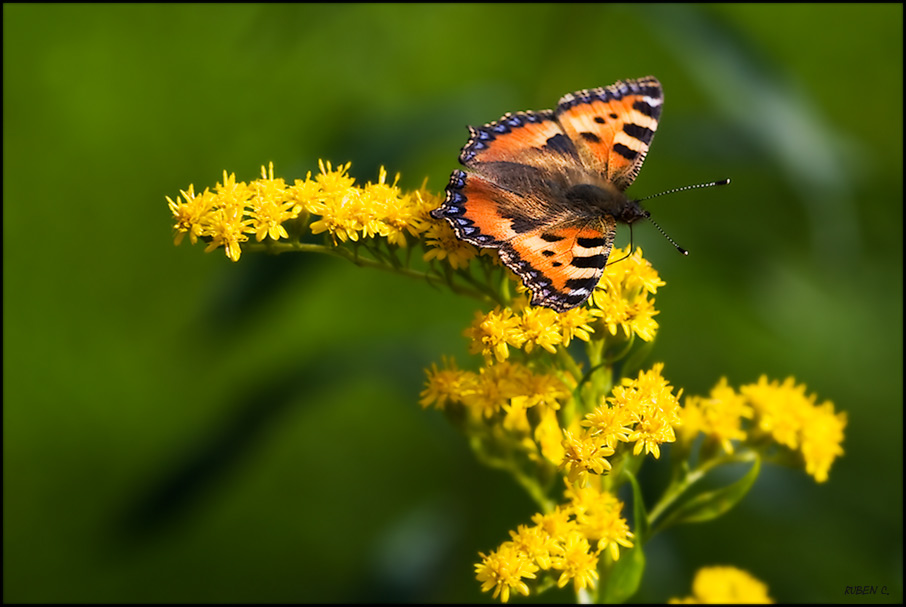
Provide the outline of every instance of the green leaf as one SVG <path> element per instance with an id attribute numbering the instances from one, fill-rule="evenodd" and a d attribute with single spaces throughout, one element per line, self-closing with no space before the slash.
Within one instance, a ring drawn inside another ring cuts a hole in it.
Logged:
<path id="1" fill-rule="evenodd" d="M 609 575 L 600 590 L 599 602 L 608 603 L 623 603 L 635 594 L 640 584 L 645 568 L 645 557 L 641 542 L 635 541 L 632 549 L 621 548 L 620 553 L 620 558 L 612 564 Z M 603 558 L 609 559 L 609 556 L 602 555 Z"/>
<path id="2" fill-rule="evenodd" d="M 751 468 L 743 477 L 731 484 L 721 488 L 700 493 L 685 500 L 666 516 L 660 524 L 656 525 L 657 531 L 661 531 L 671 526 L 684 523 L 694 523 L 708 521 L 723 515 L 736 505 L 745 496 L 752 486 L 760 471 L 760 458 L 755 458 Z"/>

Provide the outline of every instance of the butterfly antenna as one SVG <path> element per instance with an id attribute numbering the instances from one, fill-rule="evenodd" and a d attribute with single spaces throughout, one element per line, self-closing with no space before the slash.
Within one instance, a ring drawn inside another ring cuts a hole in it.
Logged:
<path id="1" fill-rule="evenodd" d="M 640 202 L 664 195 L 675 193 L 688 190 L 695 189 L 727 185 L 730 183 L 730 179 L 728 178 L 722 180 L 699 184 L 694 184 L 672 189 L 645 197 L 635 201 Z"/>
<path id="2" fill-rule="evenodd" d="M 688 190 L 718 186 L 728 185 L 731 179 L 727 178 L 722 180 L 699 184 L 689 185 L 672 189 L 645 197 L 635 201 L 640 202 L 661 196 Z M 688 251 L 681 247 L 653 220 L 650 215 L 646 211 L 646 217 L 657 229 L 678 251 L 684 255 L 688 255 Z"/>
<path id="3" fill-rule="evenodd" d="M 688 251 L 678 245 L 657 223 L 651 218 L 650 214 L 646 214 L 646 217 L 657 229 L 678 251 L 684 255 L 688 255 Z"/>

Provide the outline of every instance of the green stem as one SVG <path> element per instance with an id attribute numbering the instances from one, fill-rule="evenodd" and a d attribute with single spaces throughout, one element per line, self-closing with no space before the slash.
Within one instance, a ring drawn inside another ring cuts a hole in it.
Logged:
<path id="1" fill-rule="evenodd" d="M 486 280 L 484 283 L 477 279 L 472 275 L 471 268 L 466 268 L 468 269 L 458 271 L 454 274 L 459 276 L 468 283 L 475 287 L 475 289 L 485 294 L 485 298 L 494 303 L 502 305 L 506 305 L 506 301 L 501 296 L 501 295 L 490 286 L 490 281 Z"/>
<path id="2" fill-rule="evenodd" d="M 653 530 L 657 527 L 658 520 L 670 507 L 678 501 L 687 490 L 702 479 L 709 472 L 720 465 L 753 461 L 757 456 L 755 452 L 747 451 L 743 453 L 724 456 L 707 460 L 695 469 L 688 470 L 686 474 L 672 482 L 665 491 L 663 496 L 660 500 L 649 512 L 649 528 Z"/>
<path id="3" fill-rule="evenodd" d="M 548 498 L 544 491 L 535 478 L 528 475 L 511 459 L 502 457 L 495 457 L 486 452 L 478 438 L 473 438 L 471 445 L 472 449 L 479 461 L 490 467 L 495 468 L 509 472 L 546 514 L 554 509 L 554 502 Z"/>
<path id="4" fill-rule="evenodd" d="M 628 354 L 634 344 L 635 339 L 635 335 L 633 332 L 626 341 L 626 343 L 624 347 L 619 353 L 610 355 L 605 357 L 608 364 L 612 364 L 617 361 L 620 360 Z"/>
<path id="5" fill-rule="evenodd" d="M 582 383 L 582 371 L 580 366 L 570 354 L 566 348 L 562 347 L 557 349 L 557 357 L 562 366 L 561 368 L 554 367 L 555 374 L 567 385 L 574 384 L 572 391 L 572 397 L 563 406 L 561 418 L 566 427 L 569 425 L 575 417 L 577 413 L 577 407 L 581 398 L 580 390 Z M 571 376 L 571 381 L 567 381 L 567 373 Z"/>
<path id="6" fill-rule="evenodd" d="M 389 265 L 388 263 L 365 257 L 360 256 L 344 248 L 327 246 L 318 244 L 295 242 L 281 242 L 274 243 L 244 243 L 243 250 L 250 252 L 267 252 L 275 254 L 290 252 L 308 252 L 328 255 L 344 259 L 360 267 L 379 269 L 411 278 L 431 282 L 435 280 L 441 281 L 445 278 L 437 272 L 425 272 L 416 270 L 398 265 Z M 471 288 L 457 284 L 449 280 L 447 282 L 451 290 L 455 293 L 468 296 L 486 302 L 492 300 L 487 293 L 478 288 Z"/>

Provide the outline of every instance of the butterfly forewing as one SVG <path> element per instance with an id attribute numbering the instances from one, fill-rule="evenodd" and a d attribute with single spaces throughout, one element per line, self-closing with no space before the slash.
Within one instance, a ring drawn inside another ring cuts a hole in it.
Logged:
<path id="1" fill-rule="evenodd" d="M 552 110 L 546 111 L 509 113 L 497 120 L 480 127 L 470 127 L 470 138 L 460 154 L 460 160 L 463 165 L 504 189 L 532 198 L 555 202 L 559 192 L 563 191 L 570 179 L 578 178 L 577 172 L 584 172 L 584 168 L 572 140 L 564 133 Z"/>
<path id="2" fill-rule="evenodd" d="M 602 175 L 621 190 L 628 188 L 636 177 L 646 156 L 656 130 L 663 103 L 663 93 L 659 82 L 653 76 L 640 79 L 620 81 L 611 86 L 575 92 L 564 96 L 559 103 L 555 114 L 564 131 L 575 144 L 581 158 L 589 169 Z"/>

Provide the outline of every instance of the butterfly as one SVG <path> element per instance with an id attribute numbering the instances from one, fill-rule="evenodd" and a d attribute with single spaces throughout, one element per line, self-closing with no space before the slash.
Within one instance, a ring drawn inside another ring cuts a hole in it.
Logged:
<path id="1" fill-rule="evenodd" d="M 657 78 L 649 77 L 619 81 L 607 87 L 582 90 L 562 96 L 555 110 L 511 112 L 479 128 L 469 127 L 470 136 L 458 159 L 469 171 L 454 170 L 447 185 L 445 201 L 430 213 L 436 219 L 446 219 L 458 239 L 480 247 L 497 248 L 501 261 L 520 277 L 532 294 L 531 303 L 563 312 L 584 303 L 599 282 L 613 245 L 617 222 L 628 224 L 649 216 L 646 210 L 623 194 L 638 174 L 654 136 L 663 105 L 663 91 Z"/>

